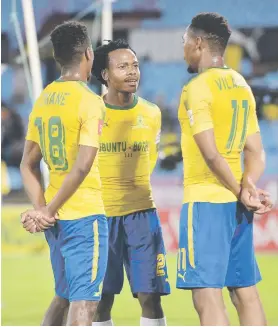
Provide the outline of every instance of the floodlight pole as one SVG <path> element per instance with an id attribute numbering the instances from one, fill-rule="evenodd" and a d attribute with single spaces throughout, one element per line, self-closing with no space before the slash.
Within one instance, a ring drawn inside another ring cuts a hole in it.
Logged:
<path id="1" fill-rule="evenodd" d="M 31 74 L 32 78 L 33 96 L 33 104 L 40 95 L 42 91 L 43 87 L 41 71 L 40 59 L 36 28 L 35 24 L 35 20 L 33 7 L 32 0 L 22 0 L 22 5 L 23 11 L 26 36 L 28 48 L 28 52 Z M 47 187 L 49 183 L 49 173 L 46 165 L 43 160 L 41 163 L 42 176 L 43 175 L 44 186 Z"/>
<path id="2" fill-rule="evenodd" d="M 101 38 L 102 44 L 105 43 L 105 40 L 112 40 L 113 38 L 113 12 L 112 3 L 116 1 L 114 0 L 103 0 L 102 15 L 101 34 Z M 106 91 L 106 87 L 104 86 L 102 86 L 102 93 L 103 95 Z"/>

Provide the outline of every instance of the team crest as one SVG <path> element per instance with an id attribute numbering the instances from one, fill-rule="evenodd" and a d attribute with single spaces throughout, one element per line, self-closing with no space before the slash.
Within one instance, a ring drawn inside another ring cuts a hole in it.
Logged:
<path id="1" fill-rule="evenodd" d="M 137 118 L 136 124 L 134 125 L 132 125 L 132 129 L 145 129 L 149 128 L 146 124 L 145 126 L 144 117 L 142 115 L 138 115 Z"/>

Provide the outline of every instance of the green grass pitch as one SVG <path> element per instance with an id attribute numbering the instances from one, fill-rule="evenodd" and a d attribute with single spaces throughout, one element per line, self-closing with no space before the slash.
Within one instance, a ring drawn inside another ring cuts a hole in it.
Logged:
<path id="1" fill-rule="evenodd" d="M 2 255 L 2 325 L 39 325 L 46 309 L 53 295 L 53 284 L 50 264 L 47 255 L 36 255 L 8 256 Z M 167 319 L 168 325 L 198 325 L 199 323 L 191 301 L 191 295 L 189 291 L 176 290 L 175 285 L 175 275 L 176 259 L 174 255 L 168 256 L 168 269 L 170 281 L 172 289 L 172 294 L 163 298 L 163 306 Z M 259 255 L 258 260 L 263 277 L 263 281 L 259 285 L 259 289 L 268 320 L 268 325 L 278 325 L 277 294 L 278 296 L 278 255 Z M 122 294 L 116 297 L 115 305 L 113 309 L 113 320 L 116 325 L 139 325 L 140 311 L 137 301 L 133 299 L 129 291 L 129 286 L 126 279 Z M 225 299 L 232 325 L 239 325 L 235 311 L 230 303 L 227 291 L 225 291 Z"/>

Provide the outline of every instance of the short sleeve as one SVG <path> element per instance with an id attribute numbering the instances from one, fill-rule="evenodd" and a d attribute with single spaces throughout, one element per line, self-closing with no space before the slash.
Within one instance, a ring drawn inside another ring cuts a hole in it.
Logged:
<path id="1" fill-rule="evenodd" d="M 249 113 L 247 129 L 247 136 L 260 132 L 257 115 L 256 112 L 256 104 L 253 94 L 252 96 L 252 100 L 249 108 L 250 112 Z"/>
<path id="2" fill-rule="evenodd" d="M 29 119 L 27 133 L 25 138 L 26 140 L 35 142 L 39 144 L 39 126 L 36 126 L 36 118 L 33 110 L 29 116 Z"/>
<path id="3" fill-rule="evenodd" d="M 202 81 L 197 80 L 193 81 L 189 84 L 187 88 L 187 92 L 184 92 L 184 104 L 186 109 L 193 135 L 197 134 L 206 130 L 213 129 L 213 124 L 211 112 L 212 98 L 211 92 L 206 82 L 201 80 Z"/>
<path id="4" fill-rule="evenodd" d="M 101 134 L 105 113 L 105 107 L 102 99 L 98 97 L 84 95 L 80 102 L 79 110 L 80 132 L 79 145 L 84 145 L 99 148 L 99 138 Z"/>
<path id="5" fill-rule="evenodd" d="M 80 132 L 79 145 L 85 145 L 90 146 L 98 148 L 99 146 L 99 138 L 101 134 L 102 130 L 103 123 L 105 115 L 105 106 L 102 99 L 98 97 L 88 96 L 84 96 L 80 102 L 79 113 L 80 124 L 81 124 L 80 128 Z"/>

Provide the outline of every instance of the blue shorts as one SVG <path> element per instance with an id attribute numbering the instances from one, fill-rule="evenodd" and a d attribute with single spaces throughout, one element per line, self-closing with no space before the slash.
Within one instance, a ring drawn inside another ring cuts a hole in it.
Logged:
<path id="1" fill-rule="evenodd" d="M 179 246 L 177 272 L 177 288 L 187 289 L 194 288 L 223 288 L 224 286 L 231 287 L 246 287 L 254 285 L 261 280 L 260 274 L 255 257 L 253 242 L 253 214 L 247 211 L 243 205 L 237 202 L 225 203 L 205 203 L 197 202 L 184 204 L 181 212 L 180 225 Z"/>
<path id="2" fill-rule="evenodd" d="M 170 287 L 168 279 L 165 255 L 165 251 L 160 222 L 156 209 L 151 209 L 117 217 L 108 217 L 109 235 L 109 249 L 107 269 L 103 285 L 103 293 L 108 294 L 119 294 L 122 290 L 124 278 L 124 273 L 123 266 L 125 268 L 132 292 L 136 298 L 138 292 L 151 293 L 158 293 L 165 295 L 170 293 Z"/>
<path id="3" fill-rule="evenodd" d="M 70 302 L 83 300 L 92 301 L 99 301 L 101 297 L 101 292 L 100 288 L 102 284 L 107 264 L 108 250 L 108 233 L 107 220 L 104 215 L 96 215 L 74 220 L 58 220 L 55 226 L 45 231 L 45 236 L 49 245 L 51 261 L 55 282 L 55 290 L 57 295 L 70 301 Z"/>

